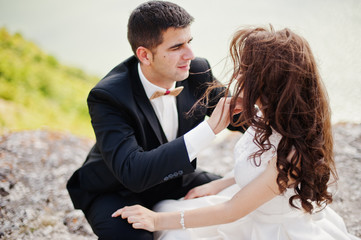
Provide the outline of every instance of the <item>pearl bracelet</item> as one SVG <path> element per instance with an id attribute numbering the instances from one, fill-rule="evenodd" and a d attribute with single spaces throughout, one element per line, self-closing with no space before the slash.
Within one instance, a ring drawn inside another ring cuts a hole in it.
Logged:
<path id="1" fill-rule="evenodd" d="M 187 229 L 185 228 L 184 215 L 184 211 L 183 209 L 180 213 L 181 218 L 180 219 L 180 223 L 182 227 L 182 229 Z"/>

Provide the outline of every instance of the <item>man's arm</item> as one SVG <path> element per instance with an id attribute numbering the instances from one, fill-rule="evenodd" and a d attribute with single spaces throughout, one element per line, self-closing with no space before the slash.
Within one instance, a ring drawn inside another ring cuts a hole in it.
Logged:
<path id="1" fill-rule="evenodd" d="M 141 132 L 145 130 L 138 119 L 136 114 L 132 112 L 129 106 L 121 106 L 119 102 L 114 100 L 112 95 L 102 89 L 97 89 L 92 91 L 88 98 L 89 111 L 90 113 L 98 147 L 107 166 L 112 173 L 122 185 L 134 192 L 141 192 L 157 184 L 170 180 L 167 176 L 176 174 L 180 176 L 194 171 L 194 168 L 188 159 L 187 150 L 182 136 L 170 142 L 148 151 L 142 148 L 138 142 L 135 131 Z"/>

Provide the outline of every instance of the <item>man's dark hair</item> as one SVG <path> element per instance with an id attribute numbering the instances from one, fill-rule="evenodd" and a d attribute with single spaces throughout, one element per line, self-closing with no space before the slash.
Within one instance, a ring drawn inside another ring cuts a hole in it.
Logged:
<path id="1" fill-rule="evenodd" d="M 135 9 L 130 15 L 128 23 L 128 40 L 135 55 L 136 55 L 136 50 L 140 45 L 151 50 L 161 44 L 163 40 L 162 34 L 170 27 L 177 28 L 184 28 L 189 26 L 193 22 L 194 18 L 183 8 L 173 3 L 165 1 L 150 1 L 142 4 Z"/>

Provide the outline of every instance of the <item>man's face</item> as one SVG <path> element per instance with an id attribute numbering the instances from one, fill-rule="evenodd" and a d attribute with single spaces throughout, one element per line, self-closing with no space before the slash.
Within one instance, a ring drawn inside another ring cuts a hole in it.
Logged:
<path id="1" fill-rule="evenodd" d="M 149 80 L 156 85 L 161 86 L 167 88 L 172 85 L 176 81 L 181 81 L 187 78 L 189 74 L 190 63 L 193 58 L 194 60 L 194 55 L 190 45 L 192 38 L 191 34 L 190 27 L 184 28 L 170 28 L 166 30 L 163 34 L 163 42 L 151 51 L 152 55 L 150 62 L 150 72 L 151 76 L 148 76 Z"/>

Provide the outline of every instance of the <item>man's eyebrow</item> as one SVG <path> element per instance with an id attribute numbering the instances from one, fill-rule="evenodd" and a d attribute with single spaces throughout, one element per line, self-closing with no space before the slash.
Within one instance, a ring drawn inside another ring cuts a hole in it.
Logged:
<path id="1" fill-rule="evenodd" d="M 183 45 L 185 44 L 183 43 L 178 43 L 180 44 L 176 44 L 168 48 L 171 49 L 177 48 Z"/>
<path id="2" fill-rule="evenodd" d="M 186 43 L 179 43 L 174 45 L 170 47 L 168 48 L 171 49 L 177 48 L 185 44 Z M 193 40 L 193 36 L 191 39 L 189 39 L 187 43 L 191 42 Z"/>

